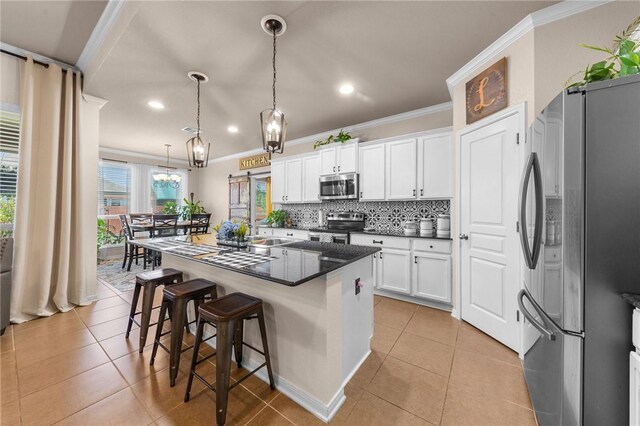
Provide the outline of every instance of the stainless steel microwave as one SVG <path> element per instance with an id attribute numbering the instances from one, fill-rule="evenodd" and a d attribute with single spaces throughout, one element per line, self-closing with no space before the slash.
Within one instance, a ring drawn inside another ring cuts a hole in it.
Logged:
<path id="1" fill-rule="evenodd" d="M 320 199 L 323 200 L 350 199 L 358 199 L 358 173 L 345 173 L 343 174 L 329 175 L 320 177 Z"/>

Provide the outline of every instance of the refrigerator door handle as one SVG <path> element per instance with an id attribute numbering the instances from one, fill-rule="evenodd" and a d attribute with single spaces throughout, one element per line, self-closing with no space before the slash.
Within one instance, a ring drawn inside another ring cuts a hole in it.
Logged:
<path id="1" fill-rule="evenodd" d="M 529 296 L 523 288 L 518 295 L 518 303 L 520 311 L 521 311 L 526 319 L 540 332 L 552 341 L 556 340 L 556 335 L 551 331 L 547 329 L 544 325 L 537 321 L 533 315 L 526 309 L 523 302 L 523 298 L 526 297 L 534 308 L 537 309 L 535 303 Z"/>
<path id="2" fill-rule="evenodd" d="M 537 153 L 533 152 L 530 155 L 526 165 L 521 184 L 520 196 L 519 215 L 521 227 L 520 228 L 520 237 L 522 249 L 528 269 L 535 269 L 541 248 L 543 209 L 542 177 Z M 536 206 L 533 245 L 533 250 L 531 249 L 528 239 L 528 230 L 526 212 L 527 197 L 529 181 L 533 170 Z"/>

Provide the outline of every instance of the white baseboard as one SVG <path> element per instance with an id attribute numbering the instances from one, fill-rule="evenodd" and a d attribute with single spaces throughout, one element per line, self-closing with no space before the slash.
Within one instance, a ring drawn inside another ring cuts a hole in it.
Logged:
<path id="1" fill-rule="evenodd" d="M 452 317 L 457 318 L 455 319 L 461 320 L 461 316 L 460 312 L 456 309 L 452 309 L 451 313 Z"/>
<path id="2" fill-rule="evenodd" d="M 400 294 L 379 289 L 374 289 L 374 294 L 403 301 L 433 308 L 443 310 L 449 312 L 453 311 L 451 305 L 446 304 L 413 297 Z"/>
<path id="3" fill-rule="evenodd" d="M 364 362 L 370 353 L 370 350 L 358 364 L 343 383 L 342 387 L 333 397 L 329 404 L 325 404 L 313 396 L 302 390 L 287 380 L 281 377 L 274 372 L 274 380 L 276 389 L 304 408 L 319 419 L 328 424 L 347 399 L 344 393 L 344 387 Z M 258 367 L 261 364 L 245 356 L 242 363 L 244 368 L 251 371 Z M 266 383 L 269 383 L 268 374 L 265 367 L 255 372 L 255 376 L 259 378 Z M 215 349 L 215 339 L 204 342 Z M 209 333 L 205 332 L 203 338 L 207 338 L 212 335 Z M 235 360 L 232 352 L 232 359 Z M 190 327 L 191 331 L 194 328 Z M 196 331 L 193 331 L 194 336 Z"/>

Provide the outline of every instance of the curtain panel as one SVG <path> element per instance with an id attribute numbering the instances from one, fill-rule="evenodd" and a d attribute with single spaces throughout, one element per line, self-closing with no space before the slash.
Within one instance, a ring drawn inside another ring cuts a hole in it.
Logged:
<path id="1" fill-rule="evenodd" d="M 11 302 L 11 321 L 18 323 L 40 316 L 49 316 L 58 311 L 67 311 L 79 304 L 87 304 L 85 266 L 87 262 L 95 262 L 96 254 L 83 245 L 80 223 L 81 201 L 94 197 L 81 185 L 80 142 L 80 120 L 82 100 L 81 75 L 70 70 L 64 74 L 59 66 L 51 63 L 47 69 L 36 64 L 28 57 L 23 69 L 21 79 L 21 106 L 22 118 L 14 235 L 15 239 L 14 279 Z"/>

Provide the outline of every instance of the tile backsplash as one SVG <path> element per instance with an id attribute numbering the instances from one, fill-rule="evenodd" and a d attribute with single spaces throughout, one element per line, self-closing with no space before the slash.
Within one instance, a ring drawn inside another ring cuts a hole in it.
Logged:
<path id="1" fill-rule="evenodd" d="M 314 204 L 294 204 L 280 206 L 287 211 L 295 226 L 302 228 L 306 228 L 318 226 L 318 212 L 321 208 L 324 212 L 335 211 L 351 211 L 365 213 L 366 227 L 372 227 L 379 231 L 402 231 L 402 222 L 410 220 L 416 221 L 422 218 L 436 218 L 441 215 L 450 214 L 450 200 L 432 200 L 384 202 L 360 202 L 352 200 L 337 200 Z"/>

